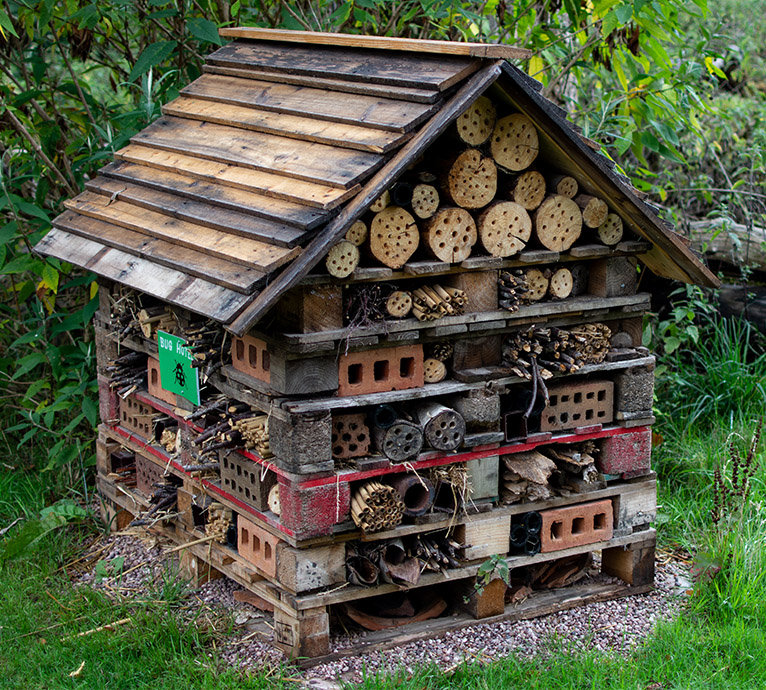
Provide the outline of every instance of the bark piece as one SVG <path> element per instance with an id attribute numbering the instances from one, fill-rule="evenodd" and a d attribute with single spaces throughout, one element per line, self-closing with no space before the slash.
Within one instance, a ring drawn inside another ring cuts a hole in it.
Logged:
<path id="1" fill-rule="evenodd" d="M 552 175 L 548 181 L 548 188 L 552 195 L 553 194 L 563 196 L 572 199 L 578 194 L 579 188 L 577 180 L 573 177 L 566 175 Z"/>
<path id="2" fill-rule="evenodd" d="M 401 268 L 417 249 L 419 242 L 419 236 L 417 224 L 411 214 L 399 207 L 389 206 L 374 216 L 370 230 L 369 247 L 373 256 L 386 266 L 396 269 Z"/>
<path id="3" fill-rule="evenodd" d="M 530 451 L 503 456 L 503 461 L 509 473 L 503 477 L 516 475 L 519 477 L 514 481 L 526 481 L 541 485 L 545 485 L 553 472 L 556 470 L 556 464 L 551 460 L 537 451 Z"/>
<path id="4" fill-rule="evenodd" d="M 508 201 L 501 201 L 493 204 L 478 217 L 478 230 L 482 244 L 490 255 L 500 257 L 507 257 L 518 253 L 525 247 L 531 235 L 532 227 L 532 222 L 526 210 L 519 203 Z"/>
<path id="5" fill-rule="evenodd" d="M 485 157 L 478 149 L 469 149 L 459 154 L 449 167 L 446 178 L 443 182 L 443 187 L 447 197 L 456 205 L 468 209 L 477 209 L 486 206 L 495 197 L 497 190 L 497 170 L 494 162 L 491 158 Z"/>
<path id="6" fill-rule="evenodd" d="M 622 240 L 623 234 L 623 222 L 620 216 L 615 213 L 609 213 L 604 221 L 598 226 L 597 231 L 599 239 L 606 245 L 613 246 L 617 244 Z"/>
<path id="7" fill-rule="evenodd" d="M 570 248 L 579 237 L 582 230 L 582 214 L 576 203 L 572 200 L 559 195 L 554 195 L 547 198 L 537 210 L 534 219 L 537 238 L 544 247 L 552 251 L 564 251 Z"/>
<path id="8" fill-rule="evenodd" d="M 360 256 L 358 247 L 353 243 L 347 240 L 343 240 L 330 249 L 326 258 L 326 267 L 331 276 L 338 278 L 344 278 L 350 276 L 359 264 Z"/>
<path id="9" fill-rule="evenodd" d="M 386 310 L 391 317 L 396 318 L 405 318 L 410 312 L 413 305 L 413 301 L 411 296 L 407 291 L 396 290 L 390 294 L 386 302 Z"/>
<path id="10" fill-rule="evenodd" d="M 415 186 L 412 196 L 411 205 L 413 212 L 418 218 L 425 219 L 432 217 L 437 210 L 439 205 L 439 194 L 437 188 L 430 184 L 424 184 L 422 183 Z"/>
<path id="11" fill-rule="evenodd" d="M 447 207 L 441 209 L 430 219 L 426 221 L 422 235 L 424 243 L 433 255 L 440 260 L 450 263 L 459 263 L 468 257 L 477 239 L 477 230 L 475 222 L 471 215 L 463 208 Z"/>
<path id="12" fill-rule="evenodd" d="M 492 133 L 496 120 L 496 108 L 490 99 L 484 96 L 479 96 L 457 120 L 457 132 L 460 139 L 470 146 L 478 146 L 486 142 Z"/>
<path id="13" fill-rule="evenodd" d="M 539 171 L 530 170 L 519 175 L 512 181 L 510 191 L 512 199 L 523 207 L 528 211 L 536 209 L 544 201 L 546 194 L 546 181 L 543 175 Z"/>
<path id="14" fill-rule="evenodd" d="M 507 170 L 520 171 L 528 167 L 537 157 L 539 150 L 539 144 L 537 131 L 533 123 L 527 116 L 520 113 L 515 113 L 497 121 L 491 137 L 491 153 L 496 163 Z"/>
<path id="15" fill-rule="evenodd" d="M 571 272 L 568 268 L 562 267 L 555 271 L 551 277 L 549 287 L 549 293 L 553 298 L 562 299 L 569 297 L 572 291 L 573 283 L 573 277 Z"/>
<path id="16" fill-rule="evenodd" d="M 363 221 L 359 220 L 352 224 L 348 231 L 346 232 L 345 239 L 353 244 L 357 246 L 362 246 L 368 237 L 368 229 L 366 224 Z"/>
<path id="17" fill-rule="evenodd" d="M 585 194 L 579 194 L 573 199 L 581 210 L 583 222 L 588 228 L 597 228 L 606 220 L 608 213 L 608 206 L 603 200 L 593 196 Z"/>

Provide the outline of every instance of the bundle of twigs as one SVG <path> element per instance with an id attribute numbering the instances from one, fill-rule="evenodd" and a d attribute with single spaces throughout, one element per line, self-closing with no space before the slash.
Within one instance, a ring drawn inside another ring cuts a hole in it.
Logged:
<path id="1" fill-rule="evenodd" d="M 499 303 L 500 308 L 505 309 L 511 312 L 516 312 L 524 301 L 528 292 L 528 288 L 525 274 L 523 270 L 518 269 L 510 271 L 500 271 L 498 276 L 499 290 Z"/>
<path id="2" fill-rule="evenodd" d="M 344 314 L 350 330 L 367 327 L 378 321 L 391 317 L 387 309 L 388 298 L 398 289 L 393 284 L 383 283 L 352 285 L 347 292 L 344 307 Z"/>
<path id="3" fill-rule="evenodd" d="M 162 305 L 139 309 L 137 316 L 138 325 L 144 337 L 148 339 L 155 339 L 157 331 L 172 333 L 176 331 L 178 323 L 176 316 L 167 306 Z"/>
<path id="4" fill-rule="evenodd" d="M 106 373 L 110 376 L 110 389 L 116 390 L 117 394 L 124 398 L 146 382 L 147 372 L 147 356 L 141 353 L 130 352 L 110 362 L 105 369 Z"/>
<path id="5" fill-rule="evenodd" d="M 448 315 L 457 315 L 463 313 L 467 304 L 467 297 L 465 291 L 451 287 L 443 287 L 435 283 L 433 286 L 424 285 L 412 291 L 413 306 L 412 313 L 419 321 L 427 321 L 436 320 Z"/>
<path id="6" fill-rule="evenodd" d="M 375 481 L 370 481 L 358 488 L 351 500 L 351 515 L 354 522 L 363 532 L 375 532 L 392 528 L 400 524 L 404 513 L 405 506 L 399 494 L 394 487 Z"/>
<path id="7" fill-rule="evenodd" d="M 236 422 L 253 417 L 253 413 L 247 404 L 235 402 L 228 402 L 226 406 L 217 409 L 217 421 L 211 422 L 197 437 L 191 444 L 200 449 L 199 453 L 202 457 L 222 449 L 245 447 L 245 441 L 240 430 L 236 426 Z"/>
<path id="8" fill-rule="evenodd" d="M 212 502 L 207 509 L 207 519 L 205 525 L 205 534 L 209 537 L 213 537 L 213 541 L 223 544 L 227 542 L 228 531 L 233 517 L 232 510 L 217 502 Z"/>
<path id="9" fill-rule="evenodd" d="M 119 285 L 114 292 L 109 295 L 110 307 L 109 317 L 111 325 L 111 331 L 116 334 L 118 340 L 127 337 L 137 335 L 140 331 L 137 317 L 140 307 L 138 301 L 138 297 L 135 291 L 123 285 Z"/>
<path id="10" fill-rule="evenodd" d="M 183 336 L 186 340 L 188 348 L 193 355 L 192 367 L 202 369 L 203 381 L 225 364 L 230 356 L 229 348 L 225 347 L 226 332 L 212 320 L 193 323 L 184 329 Z"/>
<path id="11" fill-rule="evenodd" d="M 244 441 L 245 448 L 252 449 L 263 459 L 273 458 L 273 454 L 270 449 L 268 420 L 268 416 L 264 414 L 259 414 L 250 417 L 240 418 L 235 421 L 230 421 L 232 428 L 238 431 Z"/>
<path id="12" fill-rule="evenodd" d="M 156 489 L 150 497 L 150 508 L 131 522 L 131 526 L 138 526 L 151 524 L 161 517 L 158 514 L 170 513 L 177 503 L 177 494 L 178 486 L 168 480 L 161 483 L 155 484 Z M 150 520 L 153 516 L 157 516 L 154 519 Z"/>
<path id="13" fill-rule="evenodd" d="M 425 570 L 441 571 L 447 568 L 460 568 L 461 555 L 457 552 L 465 547 L 443 532 L 425 535 L 416 535 L 409 549 L 409 553 L 421 561 Z"/>

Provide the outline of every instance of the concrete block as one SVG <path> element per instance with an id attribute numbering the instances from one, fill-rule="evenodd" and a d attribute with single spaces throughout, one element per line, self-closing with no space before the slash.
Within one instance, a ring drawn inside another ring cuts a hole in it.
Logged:
<path id="1" fill-rule="evenodd" d="M 649 472 L 651 468 L 651 429 L 644 429 L 602 439 L 600 446 L 600 452 L 596 460 L 596 468 L 605 475 L 621 475 L 625 478 L 640 476 Z"/>
<path id="2" fill-rule="evenodd" d="M 627 413 L 643 411 L 651 411 L 653 403 L 654 383 L 654 373 L 655 365 L 631 368 L 623 371 L 617 372 L 614 378 L 615 387 L 614 392 L 614 400 L 615 410 L 619 413 Z"/>
<path id="3" fill-rule="evenodd" d="M 269 420 L 270 447 L 275 456 L 274 463 L 286 471 L 298 474 L 320 473 L 332 470 L 334 466 L 332 454 L 332 419 L 330 411 L 307 414 L 293 414 L 274 411 Z"/>
<path id="4" fill-rule="evenodd" d="M 329 653 L 330 649 L 329 620 L 328 610 L 325 606 L 293 612 L 288 612 L 280 608 L 275 608 L 274 615 L 275 633 L 275 645 L 281 649 L 291 659 L 302 657 L 315 657 Z"/>

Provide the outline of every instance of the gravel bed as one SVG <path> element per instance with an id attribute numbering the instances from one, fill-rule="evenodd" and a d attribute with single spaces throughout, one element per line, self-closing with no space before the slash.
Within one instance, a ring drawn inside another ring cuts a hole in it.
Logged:
<path id="1" fill-rule="evenodd" d="M 370 652 L 315 666 L 302 673 L 307 684 L 315 688 L 331 688 L 339 680 L 356 681 L 377 672 L 411 671 L 435 662 L 443 669 L 454 667 L 463 662 L 488 661 L 515 654 L 529 657 L 547 654 L 555 641 L 555 649 L 590 650 L 626 654 L 649 634 L 658 621 L 670 619 L 677 615 L 690 586 L 687 569 L 677 561 L 669 560 L 657 564 L 654 590 L 649 593 L 612 601 L 589 604 L 575 609 L 530 620 L 475 625 L 448 633 L 439 638 L 414 642 L 392 650 Z M 236 631 L 217 643 L 217 657 L 219 661 L 245 671 L 279 673 L 284 667 L 283 655 L 272 645 L 273 618 L 249 605 L 235 601 L 234 593 L 240 586 L 225 577 L 206 584 L 189 594 L 189 603 L 197 602 L 211 611 L 233 616 Z M 111 536 L 93 549 L 109 546 L 93 561 L 93 567 L 79 576 L 77 583 L 129 596 L 145 596 L 149 588 L 157 592 L 157 583 L 170 572 L 164 547 L 155 539 L 130 536 Z M 109 568 L 114 558 L 124 558 L 122 578 L 98 581 L 95 564 L 99 559 Z M 365 631 L 333 635 L 330 652 L 338 652 L 353 646 L 366 636 Z M 617 582 L 615 578 L 593 575 L 594 582 Z"/>

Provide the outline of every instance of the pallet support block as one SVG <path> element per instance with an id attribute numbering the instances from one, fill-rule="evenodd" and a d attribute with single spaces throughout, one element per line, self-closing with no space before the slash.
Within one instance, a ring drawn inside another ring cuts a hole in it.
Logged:
<path id="1" fill-rule="evenodd" d="M 503 614 L 505 607 L 505 594 L 508 587 L 502 579 L 496 578 L 492 580 L 479 592 L 476 588 L 476 578 L 471 578 L 466 582 L 460 583 L 456 590 L 455 598 L 461 607 L 476 619 L 482 619 Z"/>
<path id="2" fill-rule="evenodd" d="M 601 441 L 599 454 L 596 461 L 596 468 L 605 475 L 619 475 L 625 478 L 637 477 L 648 474 L 651 470 L 651 429 L 641 429 L 635 431 L 606 438 Z"/>
<path id="3" fill-rule="evenodd" d="M 346 574 L 345 557 L 346 549 L 344 544 L 335 544 L 305 549 L 295 549 L 284 542 L 277 545 L 276 570 L 276 577 L 280 584 L 292 593 L 297 594 L 307 592 L 342 583 L 346 581 Z"/>
<path id="4" fill-rule="evenodd" d="M 616 257 L 596 260 L 591 263 L 589 270 L 589 283 L 588 290 L 590 294 L 599 297 L 616 297 L 636 294 L 638 276 L 635 261 L 625 257 Z"/>
<path id="5" fill-rule="evenodd" d="M 310 357 L 303 359 L 287 359 L 283 350 L 276 350 L 271 354 L 270 367 L 270 380 L 269 384 L 272 391 L 286 395 L 307 395 L 316 393 L 331 392 L 337 390 L 339 385 L 337 360 L 334 356 Z"/>
<path id="6" fill-rule="evenodd" d="M 624 582 L 635 587 L 653 583 L 655 571 L 655 560 L 656 538 L 653 534 L 647 541 L 638 542 L 622 547 L 609 548 L 602 551 L 602 572 L 619 578 Z"/>
<path id="7" fill-rule="evenodd" d="M 419 344 L 376 349 L 350 353 L 340 357 L 338 368 L 338 395 L 345 396 L 401 390 L 422 387 L 424 383 L 423 346 Z"/>
<path id="8" fill-rule="evenodd" d="M 293 414 L 274 409 L 269 418 L 270 449 L 275 456 L 274 462 L 277 466 L 288 472 L 299 474 L 321 473 L 331 471 L 334 466 L 332 454 L 332 417 L 330 411 L 306 414 Z"/>
<path id="9" fill-rule="evenodd" d="M 275 632 L 275 644 L 291 659 L 302 657 L 315 657 L 329 653 L 330 646 L 329 623 L 329 615 L 325 606 L 300 611 L 290 612 L 280 607 L 275 608 L 274 616 Z"/>
<path id="10" fill-rule="evenodd" d="M 463 525 L 459 525 L 456 529 L 456 538 L 461 543 L 466 544 L 465 553 L 465 558 L 469 561 L 488 558 L 494 555 L 504 555 L 508 553 L 510 546 L 510 537 L 511 515 L 495 516 L 490 515 L 477 515 L 468 517 Z"/>
<path id="11" fill-rule="evenodd" d="M 452 357 L 452 369 L 457 371 L 500 366 L 502 359 L 502 335 L 490 335 L 487 336 L 456 340 L 454 344 L 454 351 Z"/>
<path id="12" fill-rule="evenodd" d="M 612 499 L 614 508 L 614 536 L 625 536 L 648 529 L 651 524 L 656 519 L 657 501 L 657 484 L 654 478 L 643 480 L 635 480 L 623 486 L 619 494 Z"/>
<path id="13" fill-rule="evenodd" d="M 279 493 L 281 508 L 280 518 L 282 525 L 293 532 L 298 540 L 330 535 L 335 525 L 347 521 L 350 516 L 350 487 L 348 482 L 335 482 L 331 484 L 305 488 L 294 485 L 287 477 L 279 476 Z"/>
<path id="14" fill-rule="evenodd" d="M 197 588 L 212 580 L 222 578 L 223 574 L 204 560 L 196 556 L 187 549 L 183 549 L 179 559 L 179 575 L 185 580 L 187 580 L 192 588 Z"/>
<path id="15" fill-rule="evenodd" d="M 281 300 L 278 315 L 280 325 L 289 332 L 306 333 L 334 330 L 343 328 L 343 310 L 342 289 L 340 285 L 316 285 L 296 288 L 287 292 Z"/>
<path id="16" fill-rule="evenodd" d="M 614 378 L 614 403 L 617 414 L 645 412 L 647 417 L 651 417 L 651 412 L 653 404 L 654 386 L 654 376 L 655 364 L 641 367 L 635 367 L 622 371 L 617 372 Z"/>
<path id="17" fill-rule="evenodd" d="M 462 290 L 467 294 L 466 312 L 479 312 L 496 311 L 498 307 L 498 273 L 495 269 L 486 271 L 476 271 L 464 272 L 449 276 L 445 282 L 448 286 Z"/>
<path id="18" fill-rule="evenodd" d="M 134 518 L 133 514 L 119 506 L 106 496 L 101 493 L 99 497 L 100 503 L 100 511 L 102 520 L 108 527 L 111 533 L 121 532 L 127 528 Z"/>

